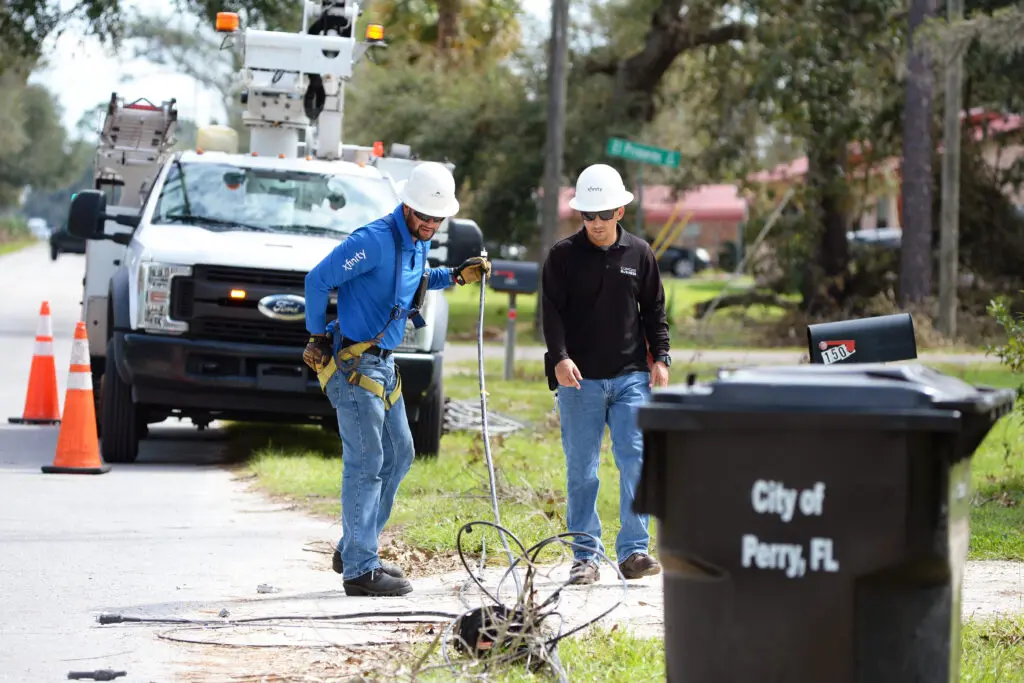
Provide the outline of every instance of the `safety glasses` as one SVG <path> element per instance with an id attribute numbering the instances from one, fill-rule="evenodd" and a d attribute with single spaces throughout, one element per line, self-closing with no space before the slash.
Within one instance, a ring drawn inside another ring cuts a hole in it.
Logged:
<path id="1" fill-rule="evenodd" d="M 412 212 L 415 217 L 424 222 L 434 224 L 440 224 L 445 218 L 439 217 L 430 216 L 419 212 L 420 211 L 413 210 Z"/>
<path id="2" fill-rule="evenodd" d="M 615 216 L 617 209 L 613 209 L 596 212 L 590 212 L 582 211 L 580 212 L 582 217 L 585 221 L 592 221 L 598 218 L 604 221 L 612 220 Z"/>

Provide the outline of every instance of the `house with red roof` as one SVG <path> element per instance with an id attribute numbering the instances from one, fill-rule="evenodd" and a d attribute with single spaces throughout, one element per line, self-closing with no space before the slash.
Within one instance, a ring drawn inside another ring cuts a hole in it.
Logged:
<path id="1" fill-rule="evenodd" d="M 849 148 L 848 167 L 852 182 L 851 204 L 848 208 L 848 225 L 851 230 L 882 228 L 899 228 L 903 227 L 901 182 L 902 174 L 901 157 L 891 157 L 874 162 L 868 171 L 864 150 L 854 142 Z M 1024 146 L 1021 142 L 1024 131 L 1024 117 L 1015 114 L 1005 115 L 979 109 L 973 109 L 962 114 L 961 119 L 967 119 L 971 136 L 981 145 L 983 159 L 994 168 L 1005 169 L 1017 162 L 1024 154 Z M 749 176 L 747 181 L 759 187 L 763 196 L 768 189 L 776 199 L 791 185 L 802 181 L 808 170 L 808 157 L 801 158 Z M 1018 192 L 1008 187 L 1006 191 L 1015 205 L 1024 208 L 1024 192 Z M 936 148 L 942 153 L 941 139 Z"/>

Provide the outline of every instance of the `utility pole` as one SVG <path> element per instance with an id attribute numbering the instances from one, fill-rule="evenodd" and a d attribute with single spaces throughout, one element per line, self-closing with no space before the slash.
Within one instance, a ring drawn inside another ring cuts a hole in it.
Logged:
<path id="1" fill-rule="evenodd" d="M 548 81 L 546 155 L 543 186 L 541 240 L 538 262 L 542 264 L 549 250 L 554 244 L 558 226 L 558 209 L 563 169 L 565 114 L 566 107 L 567 67 L 568 0 L 551 0 L 551 31 L 549 46 L 547 77 Z M 535 332 L 538 339 L 543 339 L 541 309 L 542 291 L 538 285 L 535 324 Z"/>
<path id="2" fill-rule="evenodd" d="M 960 112 L 962 108 L 962 54 L 960 50 L 945 66 L 944 121 L 944 150 L 942 162 L 939 273 L 939 297 L 938 330 L 949 338 L 954 338 L 957 332 L 957 315 L 958 303 L 957 290 L 959 278 L 959 256 L 958 247 L 959 233 L 961 134 Z M 947 0 L 947 18 L 951 24 L 962 18 L 964 0 Z"/>

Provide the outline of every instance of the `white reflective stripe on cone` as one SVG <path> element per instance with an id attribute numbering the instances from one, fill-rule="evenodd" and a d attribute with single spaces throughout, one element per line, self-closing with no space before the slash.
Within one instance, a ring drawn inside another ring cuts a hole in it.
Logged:
<path id="1" fill-rule="evenodd" d="M 87 343 L 83 340 L 75 340 L 72 347 L 70 365 L 89 365 L 90 361 L 88 347 Z"/>
<path id="2" fill-rule="evenodd" d="M 75 372 L 69 373 L 67 388 L 70 390 L 92 390 L 93 386 L 91 373 Z"/>
<path id="3" fill-rule="evenodd" d="M 34 354 L 37 356 L 52 357 L 54 353 L 53 341 L 41 341 L 37 340 L 34 345 Z"/>
<path id="4" fill-rule="evenodd" d="M 53 338 L 53 332 L 52 317 L 49 315 L 41 315 L 38 324 L 36 337 L 46 337 Z"/>

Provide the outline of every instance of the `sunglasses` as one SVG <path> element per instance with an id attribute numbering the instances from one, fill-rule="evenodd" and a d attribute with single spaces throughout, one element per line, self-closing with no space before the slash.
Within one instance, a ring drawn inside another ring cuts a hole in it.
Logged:
<path id="1" fill-rule="evenodd" d="M 415 217 L 424 222 L 429 223 L 435 223 L 439 224 L 445 219 L 441 217 L 437 217 L 426 215 L 415 210 L 411 211 Z"/>
<path id="2" fill-rule="evenodd" d="M 585 221 L 592 221 L 598 218 L 604 221 L 613 220 L 618 209 L 612 209 L 596 212 L 588 212 L 582 211 L 580 212 L 582 217 Z"/>

